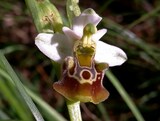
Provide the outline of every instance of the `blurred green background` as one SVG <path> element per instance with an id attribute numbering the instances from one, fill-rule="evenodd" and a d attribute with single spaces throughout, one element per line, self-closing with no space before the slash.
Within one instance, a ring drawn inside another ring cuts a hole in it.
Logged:
<path id="1" fill-rule="evenodd" d="M 122 66 L 109 68 L 110 69 L 126 90 L 144 117 L 145 121 L 160 121 L 160 46 L 160 0 L 134 0 L 130 1 L 126 0 L 80 0 L 79 3 L 81 10 L 88 8 L 93 8 L 103 19 L 98 28 L 107 28 L 108 30 L 107 34 L 102 39 L 102 41 L 120 47 L 126 52 L 128 59 Z M 38 34 L 33 23 L 31 15 L 26 6 L 24 0 L 0 0 L 0 50 L 5 56 L 14 69 L 16 73 L 21 80 L 23 84 L 35 93 L 39 97 L 52 107 L 67 119 L 69 119 L 67 110 L 64 98 L 54 90 L 52 88 L 53 81 L 57 81 L 56 72 L 50 60 L 42 54 L 34 44 L 34 37 Z M 103 105 L 94 105 L 90 103 L 81 103 L 82 116 L 84 121 L 105 121 L 107 116 L 112 121 L 136 121 L 134 116 L 123 99 L 107 77 L 105 77 L 103 82 L 105 87 L 110 93 L 110 98 L 103 102 Z M 8 80 L 3 74 L 3 69 L 0 65 L 0 119 L 13 119 L 17 120 L 26 119 L 33 120 L 33 117 L 29 110 L 25 104 L 16 88 Z M 57 8 L 63 17 L 63 21 L 67 24 L 67 19 L 65 10 L 66 0 L 53 0 L 51 1 Z M 46 121 L 50 120 L 44 109 L 39 103 L 34 100 L 39 110 Z"/>

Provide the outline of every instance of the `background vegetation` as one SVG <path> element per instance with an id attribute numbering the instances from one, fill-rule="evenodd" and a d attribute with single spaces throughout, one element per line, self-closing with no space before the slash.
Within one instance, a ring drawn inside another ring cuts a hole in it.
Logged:
<path id="1" fill-rule="evenodd" d="M 110 93 L 109 99 L 98 105 L 94 105 L 90 103 L 81 103 L 82 115 L 84 121 L 136 121 L 135 114 L 132 113 L 121 91 L 114 84 L 111 80 L 118 79 L 140 111 L 146 121 L 160 121 L 160 74 L 160 0 L 134 0 L 130 1 L 126 0 L 80 0 L 80 4 L 81 10 L 91 7 L 104 18 L 98 28 L 108 28 L 108 33 L 101 40 L 114 45 L 115 45 L 123 49 L 127 53 L 128 61 L 121 66 L 110 68 L 111 72 L 107 73 L 107 75 L 104 79 L 104 84 Z M 0 7 L 0 65 L 0 120 L 6 120 L 11 119 L 15 120 L 34 121 L 33 112 L 34 112 L 43 117 L 45 121 L 61 120 L 69 119 L 65 101 L 63 97 L 52 89 L 52 85 L 54 81 L 57 81 L 56 72 L 50 60 L 41 53 L 34 44 L 34 37 L 38 34 L 33 23 L 32 18 L 23 0 L 1 0 Z M 66 0 L 51 0 L 58 9 L 63 17 L 63 21 L 67 23 L 65 10 Z M 29 95 L 26 96 L 22 85 L 20 82 L 21 80 Z M 28 105 L 35 109 L 31 112 L 25 102 L 27 98 Z M 13 73 L 8 63 L 6 64 L 7 59 L 12 66 L 14 70 Z M 33 104 L 29 97 L 30 96 L 36 105 Z M 40 112 L 37 112 L 36 106 Z M 7 58 L 6 61 L 3 55 Z"/>

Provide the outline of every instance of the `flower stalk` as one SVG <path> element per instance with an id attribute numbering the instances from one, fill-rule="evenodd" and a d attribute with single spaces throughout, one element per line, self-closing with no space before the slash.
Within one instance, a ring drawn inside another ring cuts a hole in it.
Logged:
<path id="1" fill-rule="evenodd" d="M 71 121 L 82 121 L 81 113 L 80 108 L 80 101 L 78 101 L 76 102 L 67 100 L 67 107 L 69 112 L 70 120 Z"/>

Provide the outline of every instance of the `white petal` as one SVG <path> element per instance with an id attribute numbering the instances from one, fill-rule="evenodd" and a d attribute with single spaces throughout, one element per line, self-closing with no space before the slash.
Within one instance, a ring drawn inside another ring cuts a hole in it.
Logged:
<path id="1" fill-rule="evenodd" d="M 109 64 L 109 66 L 116 66 L 120 65 L 126 61 L 127 59 L 127 57 L 123 50 L 122 50 L 119 48 L 105 43 L 101 41 L 97 41 L 96 44 L 97 44 L 96 51 L 95 60 L 98 62 L 104 62 Z"/>
<path id="2" fill-rule="evenodd" d="M 84 10 L 80 16 L 74 18 L 73 23 L 73 31 L 77 32 L 79 36 L 81 36 L 82 38 L 83 33 L 83 29 L 87 24 L 91 23 L 95 25 L 95 26 L 100 22 L 102 18 L 97 14 L 95 12 L 93 9 L 89 8 L 90 9 L 86 9 L 85 12 Z"/>
<path id="3" fill-rule="evenodd" d="M 52 34 L 40 33 L 35 39 L 35 43 L 36 45 L 42 53 L 43 53 L 48 57 L 53 60 L 57 62 L 63 62 L 64 58 L 67 56 L 71 56 L 72 54 L 72 48 L 69 46 L 71 46 L 69 42 L 68 41 L 67 37 L 61 34 Z"/>
<path id="4" fill-rule="evenodd" d="M 62 29 L 64 33 L 69 39 L 73 40 L 77 40 L 81 39 L 81 35 L 80 37 L 77 33 L 76 35 L 76 32 L 75 32 L 69 28 L 67 27 L 63 27 Z"/>
<path id="5" fill-rule="evenodd" d="M 98 30 L 95 34 L 92 35 L 92 40 L 94 41 L 98 41 L 107 31 L 107 29 L 100 29 L 102 30 Z"/>

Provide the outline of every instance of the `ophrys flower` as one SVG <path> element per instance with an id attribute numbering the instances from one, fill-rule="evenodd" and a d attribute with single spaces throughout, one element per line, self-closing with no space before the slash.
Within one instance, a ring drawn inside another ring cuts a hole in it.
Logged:
<path id="1" fill-rule="evenodd" d="M 63 33 L 48 34 L 44 33 L 39 34 L 36 38 L 35 43 L 40 50 L 47 56 L 53 60 L 62 64 L 63 64 L 62 72 L 62 76 L 58 82 L 53 84 L 54 89 L 60 93 L 68 99 L 72 101 L 76 101 L 89 102 L 98 103 L 106 99 L 109 94 L 107 90 L 103 87 L 102 82 L 105 70 L 110 66 L 121 65 L 127 58 L 126 54 L 119 48 L 105 43 L 98 40 L 108 31 L 105 29 L 97 30 L 96 26 L 100 22 L 102 18 L 95 13 L 93 9 L 86 9 L 81 15 L 76 17 L 73 21 L 73 26 L 71 29 L 67 27 L 63 27 Z"/>

